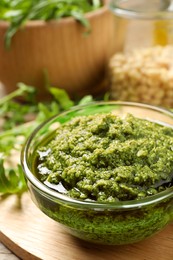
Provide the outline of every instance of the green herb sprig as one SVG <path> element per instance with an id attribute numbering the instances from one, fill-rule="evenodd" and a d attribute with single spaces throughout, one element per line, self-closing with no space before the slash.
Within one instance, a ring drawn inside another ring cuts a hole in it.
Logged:
<path id="1" fill-rule="evenodd" d="M 28 136 L 39 124 L 58 113 L 62 111 L 66 110 L 75 105 L 85 104 L 93 101 L 92 95 L 86 96 L 78 102 L 74 102 L 70 98 L 65 90 L 53 87 L 47 88 L 52 96 L 52 100 L 49 102 L 41 102 L 37 104 L 36 99 L 36 92 L 34 87 L 19 83 L 18 85 L 18 89 L 11 93 L 0 99 L 0 120 L 1 124 L 0 131 L 0 196 L 3 197 L 12 194 L 16 194 L 20 196 L 27 189 L 21 166 L 19 160 L 20 152 L 25 141 Z M 28 122 L 28 118 L 33 119 L 31 124 Z M 14 164 L 14 154 L 16 161 Z M 22 101 L 18 100 L 22 97 Z M 14 116 L 17 114 L 19 116 Z"/>

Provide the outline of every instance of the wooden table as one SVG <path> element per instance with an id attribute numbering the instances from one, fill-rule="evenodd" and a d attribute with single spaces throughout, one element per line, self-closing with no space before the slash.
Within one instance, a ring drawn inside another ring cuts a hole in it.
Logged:
<path id="1" fill-rule="evenodd" d="M 13 253 L 9 250 L 0 242 L 0 259 L 3 260 L 18 260 L 19 258 L 18 257 L 13 254 L 15 253 Z"/>

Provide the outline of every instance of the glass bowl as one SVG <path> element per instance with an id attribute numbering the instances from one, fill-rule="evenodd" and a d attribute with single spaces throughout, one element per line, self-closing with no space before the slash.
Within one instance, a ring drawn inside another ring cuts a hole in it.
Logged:
<path id="1" fill-rule="evenodd" d="M 86 241 L 102 244 L 115 245 L 129 244 L 140 241 L 156 233 L 164 228 L 173 218 L 173 187 L 168 188 L 164 191 L 143 199 L 127 201 L 107 202 L 98 202 L 75 199 L 51 189 L 40 181 L 36 176 L 34 172 L 34 154 L 40 143 L 47 138 L 51 139 L 54 132 L 58 125 L 67 122 L 73 118 L 79 116 L 112 112 L 117 115 L 122 116 L 130 113 L 136 117 L 143 118 L 167 125 L 173 125 L 173 113 L 165 109 L 144 104 L 128 102 L 113 102 L 96 102 L 83 106 L 77 106 L 66 112 L 57 115 L 39 126 L 30 136 L 23 148 L 21 155 L 21 161 L 27 183 L 32 199 L 39 209 L 48 216 L 61 224 L 71 234 Z"/>

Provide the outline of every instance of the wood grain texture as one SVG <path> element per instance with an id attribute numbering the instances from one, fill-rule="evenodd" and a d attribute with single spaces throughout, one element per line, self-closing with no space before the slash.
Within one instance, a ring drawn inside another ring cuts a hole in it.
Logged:
<path id="1" fill-rule="evenodd" d="M 28 193 L 25 193 L 21 202 L 21 208 L 18 204 L 14 195 L 0 202 L 0 231 L 1 229 L 0 240 L 17 255 L 23 259 L 32 259 L 36 260 L 40 259 L 47 260 L 55 260 L 53 259 L 62 260 L 88 260 L 92 259 L 99 260 L 105 259 L 114 260 L 116 259 L 121 260 L 151 260 L 155 259 L 160 260 L 173 260 L 173 223 L 169 224 L 164 230 L 152 237 L 142 242 L 131 245 L 123 246 L 105 246 L 92 244 L 78 239 L 68 234 L 62 226 L 46 216 L 33 204 Z"/>

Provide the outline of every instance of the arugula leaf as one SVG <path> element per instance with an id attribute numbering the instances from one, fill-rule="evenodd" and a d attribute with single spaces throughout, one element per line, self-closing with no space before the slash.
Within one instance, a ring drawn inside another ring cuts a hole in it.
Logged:
<path id="1" fill-rule="evenodd" d="M 60 110 L 59 104 L 58 104 L 54 101 L 53 101 L 48 105 L 43 103 L 39 103 L 38 106 L 39 111 L 35 120 L 40 123 L 57 114 L 61 111 Z"/>
<path id="2" fill-rule="evenodd" d="M 60 105 L 60 106 L 63 110 L 67 110 L 68 109 L 74 105 L 74 102 L 70 99 L 68 94 L 67 93 L 64 89 L 54 88 L 55 87 L 50 87 L 49 90 L 51 94 L 52 94 L 54 98 Z"/>
<path id="3" fill-rule="evenodd" d="M 21 166 L 19 165 L 17 165 L 17 170 L 11 169 L 5 170 L 4 163 L 4 162 L 1 158 L 0 161 L 0 194 L 6 195 L 7 194 L 20 194 L 27 190 L 26 182 L 25 181 Z"/>
<path id="4" fill-rule="evenodd" d="M 0 100 L 0 118 L 3 122 L 0 131 L 0 195 L 16 194 L 20 195 L 27 189 L 26 186 L 21 166 L 17 164 L 12 168 L 8 167 L 9 162 L 13 161 L 14 152 L 19 154 L 24 143 L 26 139 L 33 130 L 41 123 L 51 117 L 75 105 L 75 104 L 80 105 L 86 104 L 93 101 L 93 97 L 89 95 L 77 102 L 72 101 L 66 91 L 63 89 L 48 86 L 48 90 L 52 96 L 52 100 L 49 102 L 44 102 L 36 103 L 36 93 L 34 87 L 28 86 L 20 82 L 17 89 L 1 99 Z M 31 113 L 35 120 L 31 123 L 25 124 L 28 120 L 28 114 L 30 117 Z M 24 103 L 21 104 L 19 100 L 15 99 L 21 97 Z"/>
<path id="5" fill-rule="evenodd" d="M 84 105 L 90 103 L 94 101 L 92 96 L 90 95 L 86 95 L 88 96 L 84 96 L 79 102 L 78 105 Z"/>
<path id="6" fill-rule="evenodd" d="M 17 84 L 18 88 L 14 91 L 0 99 L 0 117 L 4 119 L 3 122 L 2 127 L 1 125 L 2 130 L 7 130 L 12 128 L 17 125 L 25 122 L 26 121 L 25 114 L 28 117 L 34 113 L 38 110 L 35 98 L 36 94 L 36 88 L 32 87 L 33 86 L 28 86 L 22 83 Z M 16 102 L 18 101 L 16 99 L 20 98 L 22 97 L 23 102 Z"/>
<path id="7" fill-rule="evenodd" d="M 0 99 L 0 106 L 4 105 L 4 103 L 8 102 L 13 99 L 17 97 L 23 96 L 23 97 L 27 98 L 28 101 L 34 99 L 32 98 L 36 96 L 35 95 L 36 89 L 34 87 L 26 85 L 27 84 L 22 83 L 18 83 L 17 86 L 18 88 L 14 91 Z"/>

